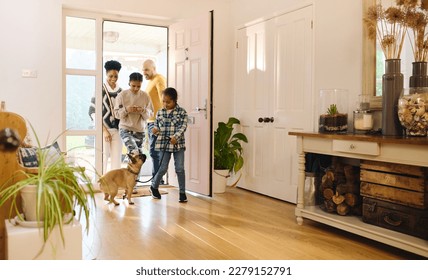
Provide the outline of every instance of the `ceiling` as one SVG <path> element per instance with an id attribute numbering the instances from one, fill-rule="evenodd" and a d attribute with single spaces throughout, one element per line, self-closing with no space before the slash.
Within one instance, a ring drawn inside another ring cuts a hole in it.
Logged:
<path id="1" fill-rule="evenodd" d="M 162 27 L 128 23 L 109 21 L 104 21 L 103 28 L 104 37 L 110 32 L 118 34 L 117 40 L 114 42 L 109 42 L 104 38 L 103 51 L 106 52 L 117 52 L 131 54 L 136 54 L 155 55 L 166 50 L 167 42 L 167 34 L 168 30 L 166 27 Z M 67 17 L 67 28 L 66 32 L 67 44 L 67 48 L 84 49 L 91 50 L 95 49 L 95 21 L 96 20 L 72 17 Z"/>

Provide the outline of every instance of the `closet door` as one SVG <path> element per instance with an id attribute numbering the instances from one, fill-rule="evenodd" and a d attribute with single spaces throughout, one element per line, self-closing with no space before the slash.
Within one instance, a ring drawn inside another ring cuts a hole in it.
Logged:
<path id="1" fill-rule="evenodd" d="M 269 163 L 272 157 L 272 150 L 266 148 L 269 144 L 270 126 L 258 121 L 258 119 L 269 116 L 271 111 L 272 91 L 273 85 L 272 80 L 273 76 L 272 59 L 267 56 L 267 47 L 272 47 L 272 45 L 267 43 L 273 40 L 267 36 L 272 36 L 273 21 L 267 21 L 239 30 L 238 29 L 236 65 L 236 86 L 235 115 L 240 119 L 241 123 L 242 132 L 246 134 L 249 140 L 248 144 L 244 144 L 244 164 L 243 177 L 239 183 L 239 186 L 262 193 L 267 190 L 263 187 L 269 174 Z M 272 50 L 268 53 L 272 54 Z"/>
<path id="2" fill-rule="evenodd" d="M 243 179 L 238 186 L 286 201 L 296 203 L 297 191 L 297 158 L 295 137 L 288 136 L 288 131 L 303 130 L 311 130 L 313 126 L 312 79 L 312 6 L 306 7 L 242 29 L 238 31 L 238 41 L 236 74 L 237 80 L 236 97 L 236 114 L 242 121 L 243 130 L 249 138 L 249 142 L 245 148 L 245 159 Z M 260 117 L 263 121 L 259 122 Z"/>

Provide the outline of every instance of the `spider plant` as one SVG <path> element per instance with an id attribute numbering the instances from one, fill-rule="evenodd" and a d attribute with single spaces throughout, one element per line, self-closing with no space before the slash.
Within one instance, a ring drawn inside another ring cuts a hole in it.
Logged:
<path id="1" fill-rule="evenodd" d="M 22 222 L 25 218 L 25 214 L 22 215 L 20 200 L 20 194 L 23 189 L 29 185 L 35 186 L 36 190 L 36 221 L 41 227 L 43 224 L 43 238 L 45 243 L 56 226 L 58 226 L 63 245 L 65 245 L 63 225 L 72 222 L 77 210 L 80 215 L 84 214 L 86 223 L 85 231 L 89 232 L 89 219 L 91 207 L 95 205 L 95 201 L 94 190 L 91 178 L 87 175 L 84 167 L 76 166 L 68 163 L 64 155 L 60 155 L 56 157 L 52 157 L 48 150 L 42 147 L 36 133 L 34 133 L 37 143 L 36 151 L 38 160 L 38 167 L 32 168 L 24 168 L 19 170 L 0 187 L 0 207 L 7 201 L 11 201 L 9 216 L 9 220 L 15 213 Z"/>

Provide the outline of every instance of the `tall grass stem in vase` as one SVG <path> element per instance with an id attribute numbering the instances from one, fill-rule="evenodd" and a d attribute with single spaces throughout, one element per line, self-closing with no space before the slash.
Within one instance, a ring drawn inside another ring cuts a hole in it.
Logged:
<path id="1" fill-rule="evenodd" d="M 414 10 L 418 3 L 418 0 L 396 0 L 395 5 L 389 1 L 383 1 L 391 5 L 385 8 L 382 4 L 382 1 L 376 1 L 376 5 L 370 6 L 364 20 L 368 30 L 368 34 L 369 38 L 377 40 L 385 56 L 385 73 L 382 78 L 382 135 L 401 135 L 401 128 L 399 124 L 397 113 L 397 105 L 398 99 L 403 89 L 403 76 L 401 72 L 401 55 L 405 38 L 407 33 L 408 24 L 407 19 L 410 11 Z"/>
<path id="2" fill-rule="evenodd" d="M 428 55 L 427 27 L 428 21 L 428 0 L 418 0 L 416 6 L 409 10 L 406 17 L 406 21 L 408 26 L 408 36 L 412 50 L 414 61 L 412 64 L 412 75 L 409 80 L 409 87 L 414 88 L 427 87 L 428 85 L 427 65 Z"/>
<path id="3" fill-rule="evenodd" d="M 368 11 L 364 20 L 368 30 L 368 35 L 370 39 L 375 39 L 378 41 L 386 59 L 400 59 L 403 46 L 406 35 L 407 27 L 406 19 L 408 12 L 417 4 L 413 4 L 414 0 L 396 0 L 396 6 L 391 6 L 386 8 L 382 5 L 382 1 L 377 1 L 377 4 L 369 7 Z"/>

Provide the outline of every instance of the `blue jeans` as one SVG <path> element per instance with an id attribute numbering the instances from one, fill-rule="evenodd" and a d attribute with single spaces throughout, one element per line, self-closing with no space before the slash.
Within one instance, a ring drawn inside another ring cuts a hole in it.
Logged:
<path id="1" fill-rule="evenodd" d="M 152 133 L 152 129 L 154 126 L 154 122 L 147 123 L 149 142 L 149 152 L 150 156 L 152 159 L 153 165 L 152 172 L 152 176 L 156 176 L 155 175 L 158 171 L 160 163 L 160 159 L 159 152 L 157 151 L 155 151 L 155 146 L 157 138 L 157 135 L 156 135 Z"/>
<path id="2" fill-rule="evenodd" d="M 153 179 L 151 186 L 157 189 L 163 176 L 166 174 L 171 156 L 173 153 L 174 159 L 175 171 L 177 175 L 179 187 L 179 193 L 185 193 L 185 179 L 184 160 L 185 150 L 181 150 L 176 152 L 168 152 L 160 151 L 159 154 L 162 159 L 159 169 L 157 173 Z M 162 157 L 163 154 L 163 159 Z"/>
<path id="3" fill-rule="evenodd" d="M 120 136 L 127 149 L 128 153 L 134 153 L 139 152 L 137 153 L 142 154 L 142 146 L 144 139 L 144 133 L 142 132 L 136 132 L 129 130 L 121 128 L 120 127 L 119 132 Z"/>

